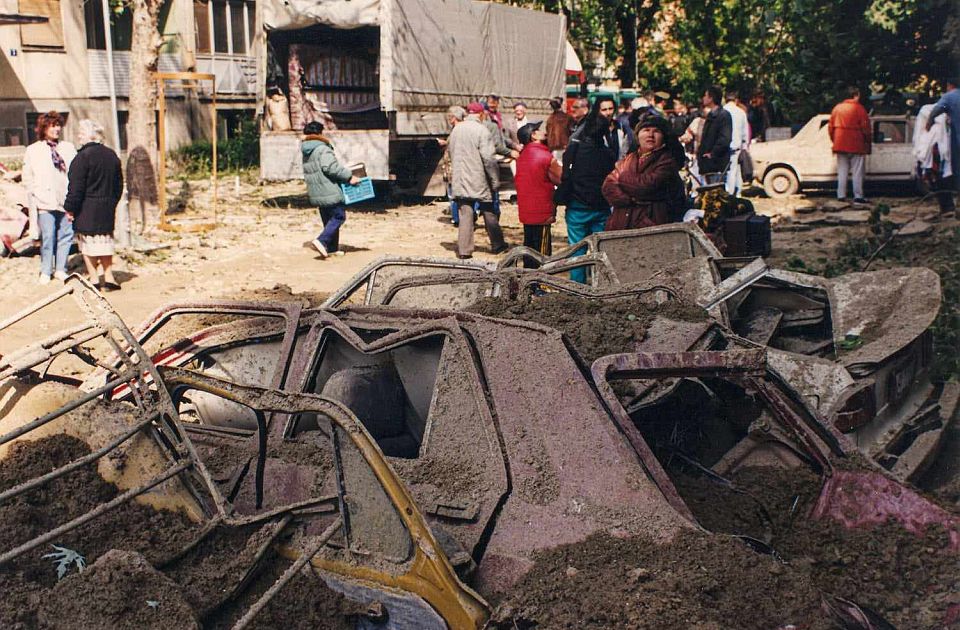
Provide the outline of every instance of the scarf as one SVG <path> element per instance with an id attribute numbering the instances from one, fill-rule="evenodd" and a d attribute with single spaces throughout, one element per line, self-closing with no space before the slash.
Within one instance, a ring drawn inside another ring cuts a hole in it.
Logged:
<path id="1" fill-rule="evenodd" d="M 51 152 L 52 160 L 54 167 L 61 172 L 66 172 L 66 166 L 65 161 L 58 152 L 57 149 L 58 142 L 46 140 L 46 142 L 50 148 Z"/>

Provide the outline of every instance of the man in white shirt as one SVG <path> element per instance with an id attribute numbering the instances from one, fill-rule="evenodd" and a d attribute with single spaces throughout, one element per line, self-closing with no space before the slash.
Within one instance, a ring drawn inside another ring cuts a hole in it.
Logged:
<path id="1" fill-rule="evenodd" d="M 729 195 L 739 196 L 742 191 L 742 183 L 739 161 L 741 151 L 747 149 L 749 144 L 749 126 L 746 112 L 737 105 L 738 96 L 735 91 L 728 91 L 725 98 L 726 102 L 723 108 L 730 114 L 732 121 L 732 130 L 730 146 L 730 163 L 727 173 L 725 187 Z"/>

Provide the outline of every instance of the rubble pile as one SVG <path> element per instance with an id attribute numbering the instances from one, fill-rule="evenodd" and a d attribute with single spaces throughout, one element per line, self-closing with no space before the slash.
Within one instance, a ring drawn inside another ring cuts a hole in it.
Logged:
<path id="1" fill-rule="evenodd" d="M 201 536 L 201 528 L 182 515 L 129 502 L 54 541 L 56 546 L 80 554 L 84 568 L 69 563 L 59 579 L 57 560 L 49 556 L 52 546 L 36 548 L 0 570 L 0 627 L 13 630 L 48 630 L 102 627 L 129 630 L 179 628 L 229 629 L 291 564 L 273 549 L 266 554 L 252 583 L 235 598 L 223 601 L 224 590 L 251 565 L 243 551 L 257 541 L 258 529 L 217 528 L 188 554 L 179 553 Z M 9 548 L 63 523 L 118 495 L 117 488 L 101 479 L 94 466 L 76 471 L 0 505 L 0 524 Z M 253 627 L 283 629 L 309 627 L 336 630 L 354 627 L 347 620 L 343 597 L 328 588 L 317 575 L 305 571 L 277 595 L 257 617 Z M 18 445 L 8 458 L 0 462 L 0 492 L 91 452 L 82 441 L 62 434 Z"/>

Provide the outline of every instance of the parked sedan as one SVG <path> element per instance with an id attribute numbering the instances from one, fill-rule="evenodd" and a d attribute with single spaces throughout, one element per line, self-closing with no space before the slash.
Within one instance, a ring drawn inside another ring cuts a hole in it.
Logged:
<path id="1" fill-rule="evenodd" d="M 750 149 L 756 181 L 763 186 L 765 193 L 771 197 L 784 197 L 798 193 L 803 188 L 835 186 L 837 167 L 828 130 L 829 114 L 820 114 L 812 118 L 792 139 L 753 144 Z M 911 142 L 915 118 L 906 116 L 879 115 L 871 117 L 873 136 L 872 153 L 867 156 L 865 178 L 869 182 L 907 182 L 914 180 L 915 166 Z"/>

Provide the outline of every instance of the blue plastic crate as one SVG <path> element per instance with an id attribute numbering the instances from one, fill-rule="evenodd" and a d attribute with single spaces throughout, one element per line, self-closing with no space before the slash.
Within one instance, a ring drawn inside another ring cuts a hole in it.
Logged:
<path id="1" fill-rule="evenodd" d="M 346 184 L 340 184 L 346 204 L 348 205 L 375 198 L 375 194 L 372 180 L 368 176 L 360 179 L 359 185 L 353 186 Z"/>

